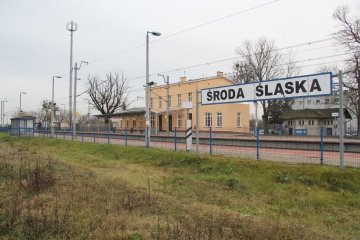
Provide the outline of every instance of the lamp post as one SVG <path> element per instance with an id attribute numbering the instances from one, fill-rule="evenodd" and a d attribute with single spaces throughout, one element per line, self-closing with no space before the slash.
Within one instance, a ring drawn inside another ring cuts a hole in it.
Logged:
<path id="1" fill-rule="evenodd" d="M 77 31 L 78 26 L 76 25 L 78 24 L 72 21 L 66 24 L 66 28 L 69 32 L 70 30 L 70 41 L 71 39 L 70 48 L 70 68 L 69 87 L 69 124 L 71 124 L 72 103 L 72 76 L 73 66 L 72 68 L 73 62 L 73 32 Z"/>
<path id="2" fill-rule="evenodd" d="M 145 105 L 146 111 L 146 126 L 145 141 L 146 147 L 149 147 L 150 145 L 150 135 L 151 131 L 150 116 L 150 106 L 149 108 L 150 102 L 150 94 L 149 75 L 149 34 L 151 34 L 155 36 L 159 36 L 162 34 L 161 33 L 153 31 L 152 32 L 148 31 L 147 30 L 146 39 L 146 84 L 145 88 L 146 94 L 145 93 L 146 101 Z"/>
<path id="3" fill-rule="evenodd" d="M 75 63 L 74 71 L 75 69 L 74 76 L 74 101 L 73 106 L 74 104 L 73 113 L 73 118 L 72 116 L 73 125 L 72 123 L 73 129 L 73 137 L 75 137 L 76 133 L 76 106 L 77 88 L 77 82 L 78 80 L 77 75 L 77 71 L 80 70 L 83 63 L 87 65 L 89 63 L 85 61 L 81 61 L 80 65 L 81 66 L 77 67 L 77 63 Z"/>
<path id="4" fill-rule="evenodd" d="M 5 99 L 1 101 L 1 125 L 4 126 L 5 124 L 4 125 L 5 110 L 5 102 L 9 102 Z"/>
<path id="5" fill-rule="evenodd" d="M 54 101 L 54 79 L 57 78 L 63 78 L 60 76 L 53 76 L 52 81 L 52 94 L 51 111 L 51 136 L 53 139 L 54 135 L 54 113 L 55 109 L 54 104 L 55 106 Z"/>
<path id="6" fill-rule="evenodd" d="M 167 127 L 166 129 L 168 135 L 169 133 L 169 106 L 170 108 L 169 103 L 169 88 L 170 90 L 169 83 L 169 76 L 167 75 L 165 79 L 165 75 L 159 74 L 159 76 L 162 76 L 164 80 L 164 81 L 166 84 L 167 93 L 166 100 L 166 111 L 167 117 L 166 115 L 167 119 Z"/>
<path id="7" fill-rule="evenodd" d="M 20 116 L 22 116 L 22 96 L 21 98 L 22 94 L 28 94 L 25 92 L 20 92 Z"/>

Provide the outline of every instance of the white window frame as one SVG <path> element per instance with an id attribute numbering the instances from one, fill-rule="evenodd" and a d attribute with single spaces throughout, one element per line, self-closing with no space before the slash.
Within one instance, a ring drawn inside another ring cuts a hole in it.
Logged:
<path id="1" fill-rule="evenodd" d="M 222 116 L 222 112 L 217 112 L 217 126 L 218 128 L 222 128 L 222 121 L 223 123 L 222 118 L 223 120 Z"/>
<path id="2" fill-rule="evenodd" d="M 151 116 L 150 120 L 151 124 L 151 127 L 155 127 L 155 116 Z"/>
<path id="3" fill-rule="evenodd" d="M 177 116 L 177 127 L 181 128 L 182 126 L 182 116 L 183 115 L 179 114 Z"/>
<path id="4" fill-rule="evenodd" d="M 192 92 L 189 92 L 188 95 L 188 101 L 191 102 L 192 102 Z"/>
<path id="5" fill-rule="evenodd" d="M 204 126 L 207 127 L 212 127 L 212 113 L 210 112 L 205 112 L 205 116 L 204 119 L 205 121 Z"/>

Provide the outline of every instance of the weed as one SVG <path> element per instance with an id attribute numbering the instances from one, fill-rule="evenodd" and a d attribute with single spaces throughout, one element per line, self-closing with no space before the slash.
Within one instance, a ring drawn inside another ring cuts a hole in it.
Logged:
<path id="1" fill-rule="evenodd" d="M 38 192 L 47 188 L 54 185 L 55 181 L 56 181 L 55 174 L 52 161 L 49 160 L 47 164 L 41 164 L 39 160 L 36 160 L 36 162 L 33 166 L 29 163 L 27 164 L 23 161 L 20 166 L 19 173 L 19 178 L 21 186 L 25 189 L 30 192 Z"/>
<path id="2" fill-rule="evenodd" d="M 313 177 L 304 175 L 302 176 L 298 176 L 296 179 L 303 184 L 308 186 L 312 186 L 312 185 L 316 184 L 316 181 Z"/>
<path id="3" fill-rule="evenodd" d="M 211 173 L 213 169 L 212 166 L 206 165 L 204 166 L 200 166 L 198 169 L 199 172 L 202 173 L 207 174 Z"/>
<path id="4" fill-rule="evenodd" d="M 322 173 L 321 178 L 322 181 L 324 186 L 325 187 L 331 190 L 336 191 L 343 189 L 343 190 L 347 190 L 356 191 L 357 189 L 355 185 L 354 187 L 353 180 L 352 182 L 353 178 L 352 175 L 351 175 L 346 172 L 342 172 L 329 171 Z"/>
<path id="5" fill-rule="evenodd" d="M 274 176 L 275 181 L 279 183 L 291 183 L 291 182 L 293 178 L 291 174 L 289 172 L 285 171 L 277 171 L 275 175 Z"/>

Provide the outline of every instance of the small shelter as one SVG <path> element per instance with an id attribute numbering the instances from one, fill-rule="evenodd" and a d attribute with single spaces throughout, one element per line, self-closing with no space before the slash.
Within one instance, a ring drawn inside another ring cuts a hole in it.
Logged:
<path id="1" fill-rule="evenodd" d="M 32 116 L 23 116 L 19 117 L 13 118 L 11 120 L 11 129 L 10 133 L 11 135 L 20 136 L 33 136 L 34 134 L 34 125 L 35 127 L 34 121 L 36 118 Z"/>

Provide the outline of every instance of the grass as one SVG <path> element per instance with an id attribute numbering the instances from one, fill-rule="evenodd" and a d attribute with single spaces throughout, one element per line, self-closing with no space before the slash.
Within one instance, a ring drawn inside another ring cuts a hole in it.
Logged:
<path id="1" fill-rule="evenodd" d="M 335 167 L 304 164 L 286 164 L 218 156 L 211 156 L 138 147 L 126 147 L 37 138 L 15 138 L 0 133 L 0 238 L 9 239 L 150 239 L 357 239 L 360 234 L 358 220 L 360 216 L 360 169 L 350 168 L 342 171 Z"/>

